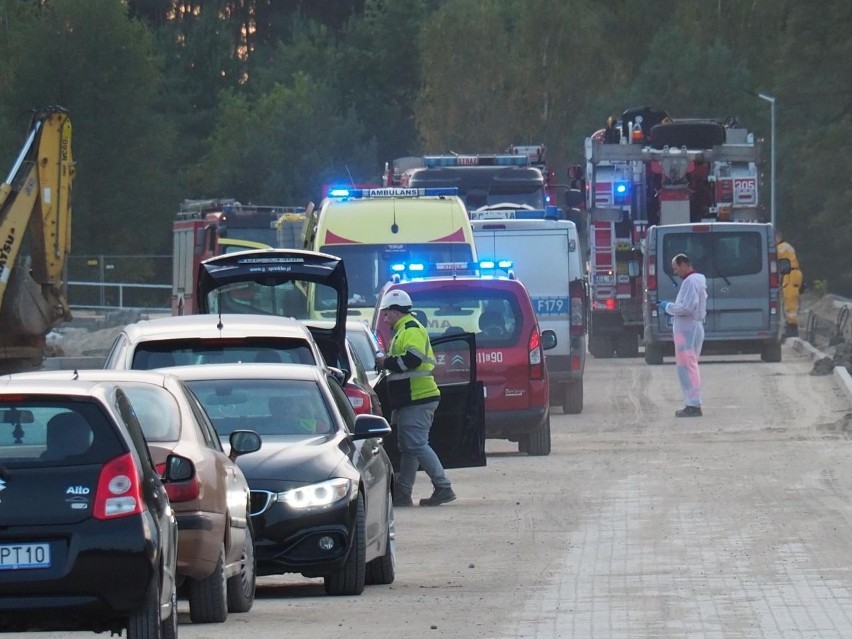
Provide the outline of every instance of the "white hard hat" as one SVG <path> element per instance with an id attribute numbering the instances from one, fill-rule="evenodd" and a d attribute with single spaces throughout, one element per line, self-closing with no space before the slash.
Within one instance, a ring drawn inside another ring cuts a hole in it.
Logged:
<path id="1" fill-rule="evenodd" d="M 405 291 L 398 289 L 393 289 L 384 295 L 380 306 L 380 310 L 385 310 L 394 307 L 407 308 L 409 309 L 414 305 L 410 297 Z"/>

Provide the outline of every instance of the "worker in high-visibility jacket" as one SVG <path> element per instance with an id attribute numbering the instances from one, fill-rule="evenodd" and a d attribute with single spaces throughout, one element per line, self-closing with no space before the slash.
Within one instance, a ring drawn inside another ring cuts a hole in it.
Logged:
<path id="1" fill-rule="evenodd" d="M 790 262 L 791 273 L 783 276 L 781 283 L 786 326 L 785 331 L 785 336 L 798 336 L 798 317 L 799 297 L 803 289 L 803 277 L 794 247 L 788 242 L 784 241 L 781 231 L 776 230 L 775 234 L 777 255 L 778 259 L 787 258 Z"/>
<path id="2" fill-rule="evenodd" d="M 436 362 L 428 333 L 424 327 L 411 313 L 413 302 L 404 290 L 394 289 L 385 294 L 380 305 L 384 321 L 391 327 L 394 333 L 386 356 L 377 356 L 376 361 L 377 370 L 388 370 L 387 386 L 390 406 L 393 410 L 391 422 L 396 425 L 400 463 L 392 503 L 397 507 L 413 506 L 412 493 L 418 468 L 422 468 L 430 478 L 434 489 L 431 496 L 420 500 L 420 506 L 435 506 L 455 500 L 456 496 L 439 458 L 429 443 L 429 436 L 435 412 L 440 402 L 440 391 L 432 375 Z"/>

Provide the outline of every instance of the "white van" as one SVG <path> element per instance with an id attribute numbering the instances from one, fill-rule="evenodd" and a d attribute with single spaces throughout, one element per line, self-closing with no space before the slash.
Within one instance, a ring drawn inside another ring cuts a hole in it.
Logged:
<path id="1" fill-rule="evenodd" d="M 684 253 L 689 257 L 694 268 L 707 278 L 707 308 L 703 353 L 759 353 L 764 362 L 781 362 L 780 330 L 782 325 L 779 296 L 780 273 L 772 224 L 741 222 L 707 222 L 653 226 L 648 229 L 643 258 L 643 270 L 646 285 L 643 300 L 645 359 L 651 365 L 662 364 L 664 355 L 674 355 L 672 316 L 659 313 L 657 305 L 660 300 L 675 301 L 681 282 L 673 276 L 670 263 L 677 254 Z"/>
<path id="2" fill-rule="evenodd" d="M 523 282 L 529 293 L 542 330 L 551 329 L 557 334 L 557 346 L 545 354 L 550 384 L 550 404 L 561 405 L 565 413 L 579 414 L 583 407 L 583 377 L 585 365 L 588 293 L 576 226 L 573 222 L 553 219 L 475 219 L 471 223 L 480 265 L 485 260 L 511 260 L 516 277 Z"/>

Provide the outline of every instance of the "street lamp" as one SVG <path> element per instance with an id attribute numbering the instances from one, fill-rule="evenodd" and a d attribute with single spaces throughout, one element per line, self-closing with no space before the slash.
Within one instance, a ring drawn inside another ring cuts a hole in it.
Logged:
<path id="1" fill-rule="evenodd" d="M 769 102 L 771 106 L 771 163 L 770 171 L 771 171 L 770 183 L 771 197 L 771 224 L 775 229 L 776 217 L 776 155 L 775 132 L 775 97 L 760 93 L 756 96 Z"/>

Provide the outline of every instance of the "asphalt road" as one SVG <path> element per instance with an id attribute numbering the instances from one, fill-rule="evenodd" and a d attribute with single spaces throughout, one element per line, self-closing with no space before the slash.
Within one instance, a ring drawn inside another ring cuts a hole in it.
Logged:
<path id="1" fill-rule="evenodd" d="M 756 356 L 704 357 L 704 418 L 676 419 L 673 412 L 682 405 L 673 363 L 650 368 L 642 359 L 587 361 L 585 412 L 574 417 L 557 412 L 552 418 L 553 452 L 549 457 L 528 457 L 506 442 L 489 441 L 487 468 L 449 471 L 460 499 L 435 509 L 417 507 L 397 510 L 398 570 L 394 585 L 368 587 L 361 597 L 330 598 L 323 594 L 321 580 L 262 577 L 254 610 L 217 625 L 192 625 L 182 601 L 180 637 L 197 639 L 235 637 L 305 639 L 340 637 L 381 639 L 422 638 L 720 638 L 791 637 L 846 638 L 852 636 L 852 463 L 850 404 L 831 376 L 810 376 L 812 362 L 785 346 L 783 363 L 765 365 Z M 415 488 L 415 502 L 430 491 L 423 475 Z M 82 637 L 89 633 L 54 634 L 50 637 Z"/>

